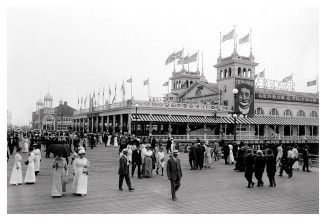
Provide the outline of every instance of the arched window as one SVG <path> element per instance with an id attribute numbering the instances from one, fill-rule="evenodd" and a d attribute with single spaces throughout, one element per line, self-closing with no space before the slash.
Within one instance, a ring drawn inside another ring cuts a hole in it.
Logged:
<path id="1" fill-rule="evenodd" d="M 251 69 L 248 69 L 247 77 L 251 77 Z"/>
<path id="2" fill-rule="evenodd" d="M 227 69 L 224 69 L 224 78 L 228 77 L 227 76 Z"/>
<path id="3" fill-rule="evenodd" d="M 277 109 L 275 108 L 274 108 L 270 110 L 269 115 L 274 116 L 278 116 L 279 114 Z"/>
<path id="4" fill-rule="evenodd" d="M 223 77 L 223 70 L 220 70 L 220 79 L 224 78 Z"/>
<path id="5" fill-rule="evenodd" d="M 231 71 L 232 73 L 230 66 L 228 69 L 228 76 L 231 77 Z"/>
<path id="6" fill-rule="evenodd" d="M 292 111 L 288 109 L 285 110 L 283 115 L 286 116 L 293 116 Z"/>
<path id="7" fill-rule="evenodd" d="M 318 118 L 318 115 L 316 111 L 312 111 L 310 114 L 310 117 L 317 118 Z"/>
<path id="8" fill-rule="evenodd" d="M 241 67 L 238 67 L 238 76 L 241 76 Z"/>
<path id="9" fill-rule="evenodd" d="M 259 116 L 263 116 L 264 114 L 264 112 L 262 108 L 258 107 L 255 111 L 255 114 Z"/>
<path id="10" fill-rule="evenodd" d="M 245 68 L 243 68 L 243 77 L 246 77 L 247 73 L 247 69 Z"/>
<path id="11" fill-rule="evenodd" d="M 299 110 L 297 114 L 298 117 L 306 117 L 305 112 L 303 110 Z"/>

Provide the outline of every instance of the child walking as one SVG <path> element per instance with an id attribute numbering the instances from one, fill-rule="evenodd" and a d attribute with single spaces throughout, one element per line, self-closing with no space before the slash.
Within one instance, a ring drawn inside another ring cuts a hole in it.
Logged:
<path id="1" fill-rule="evenodd" d="M 159 152 L 157 152 L 157 168 L 156 173 L 159 174 L 159 169 L 161 169 L 162 174 L 160 175 L 164 176 L 163 172 L 164 170 L 165 161 L 164 156 L 163 148 L 161 145 L 159 148 Z"/>

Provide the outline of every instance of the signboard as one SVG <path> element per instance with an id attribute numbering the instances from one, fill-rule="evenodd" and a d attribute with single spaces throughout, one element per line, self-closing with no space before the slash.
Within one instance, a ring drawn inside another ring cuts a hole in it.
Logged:
<path id="1" fill-rule="evenodd" d="M 254 80 L 244 79 L 237 79 L 236 77 L 235 82 L 235 86 L 238 90 L 238 94 L 236 96 L 235 107 L 235 111 L 244 115 L 244 117 L 253 117 L 254 115 Z"/>
<path id="2" fill-rule="evenodd" d="M 271 100 L 284 101 L 293 102 L 310 103 L 314 103 L 318 104 L 319 103 L 319 99 L 315 98 L 310 98 L 297 96 L 293 96 L 277 95 L 271 94 L 255 93 L 255 97 L 256 99 Z"/>
<path id="3" fill-rule="evenodd" d="M 244 140 L 244 141 L 249 143 L 250 144 L 280 144 L 278 143 L 287 144 L 296 144 L 313 143 L 319 143 L 319 140 L 317 139 L 309 139 L 307 140 Z"/>

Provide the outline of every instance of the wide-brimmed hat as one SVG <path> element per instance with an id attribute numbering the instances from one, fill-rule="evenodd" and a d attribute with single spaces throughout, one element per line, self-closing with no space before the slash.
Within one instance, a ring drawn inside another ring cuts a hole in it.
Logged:
<path id="1" fill-rule="evenodd" d="M 179 154 L 179 151 L 178 150 L 174 150 L 173 153 L 174 154 Z"/>
<path id="2" fill-rule="evenodd" d="M 80 149 L 78 152 L 78 155 L 83 154 L 85 154 L 85 150 L 84 149 Z"/>

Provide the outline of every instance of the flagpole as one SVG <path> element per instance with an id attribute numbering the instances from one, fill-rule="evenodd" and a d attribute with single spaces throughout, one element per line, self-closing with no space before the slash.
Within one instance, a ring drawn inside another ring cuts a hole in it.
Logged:
<path id="1" fill-rule="evenodd" d="M 148 95 L 150 101 L 150 94 L 149 81 L 149 76 L 148 79 Z"/>
<path id="2" fill-rule="evenodd" d="M 236 41 L 234 37 L 235 34 L 236 36 L 236 26 L 234 26 L 234 32 L 233 36 L 234 40 L 234 52 L 236 52 Z"/>
<path id="3" fill-rule="evenodd" d="M 109 105 L 110 103 L 110 94 L 111 96 L 110 84 L 109 86 Z"/>
<path id="4" fill-rule="evenodd" d="M 251 27 L 250 30 L 250 56 L 252 53 L 252 40 Z"/>
<path id="5" fill-rule="evenodd" d="M 220 58 L 221 56 L 221 31 L 220 33 Z"/>
<path id="6" fill-rule="evenodd" d="M 104 86 L 103 89 L 103 105 L 105 105 L 104 100 Z"/>
<path id="7" fill-rule="evenodd" d="M 319 92 L 319 88 L 318 77 L 319 75 L 317 73 L 317 83 L 316 81 L 317 89 L 317 95 Z"/>

